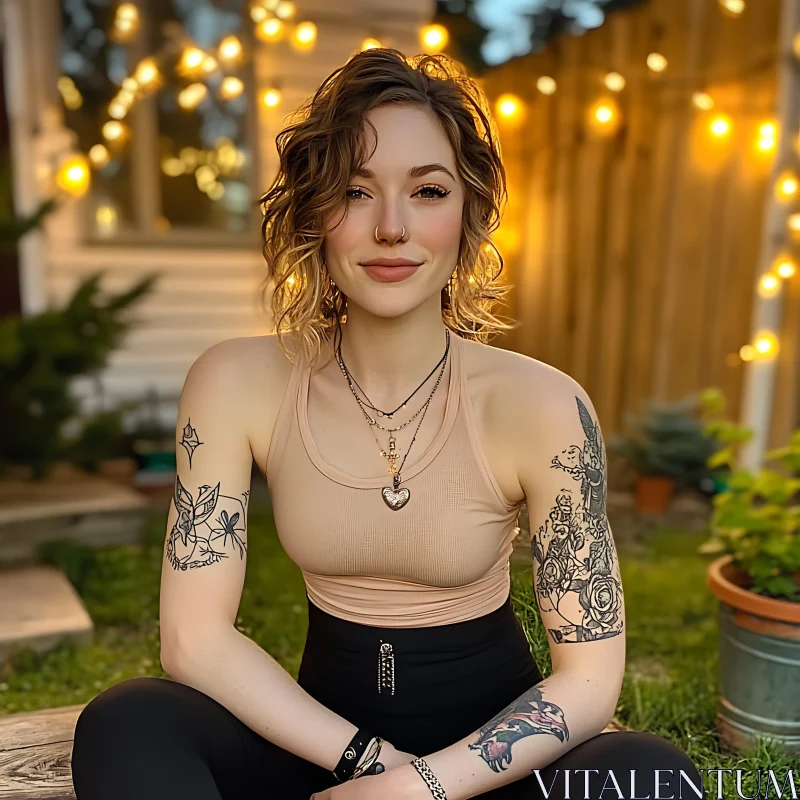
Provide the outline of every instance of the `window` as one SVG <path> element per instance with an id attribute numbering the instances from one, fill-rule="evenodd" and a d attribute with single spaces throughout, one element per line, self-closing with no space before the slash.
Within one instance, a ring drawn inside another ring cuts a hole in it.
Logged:
<path id="1" fill-rule="evenodd" d="M 246 0 L 137 0 L 136 5 L 115 0 L 61 0 L 62 21 L 59 88 L 64 99 L 66 124 L 77 133 L 80 150 L 93 156 L 93 177 L 87 225 L 90 240 L 235 246 L 251 246 L 258 241 L 260 212 L 255 201 L 257 176 L 251 27 Z"/>

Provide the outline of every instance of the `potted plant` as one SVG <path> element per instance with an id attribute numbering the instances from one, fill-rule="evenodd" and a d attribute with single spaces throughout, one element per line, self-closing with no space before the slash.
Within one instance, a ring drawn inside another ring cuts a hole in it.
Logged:
<path id="1" fill-rule="evenodd" d="M 703 408 L 702 393 L 688 395 L 674 404 L 649 403 L 647 413 L 640 417 L 626 415 L 627 424 L 633 431 L 631 436 L 613 436 L 609 446 L 629 463 L 635 472 L 635 502 L 637 510 L 643 513 L 664 514 L 678 485 L 697 489 L 708 476 L 707 460 L 719 447 L 716 441 L 705 432 L 701 413 Z"/>
<path id="2" fill-rule="evenodd" d="M 794 432 L 786 446 L 765 453 L 766 463 L 774 463 L 776 468 L 761 467 L 756 472 L 732 466 L 739 445 L 752 437 L 752 430 L 722 420 L 710 424 L 708 430 L 724 446 L 711 460 L 710 466 L 730 465 L 727 489 L 714 497 L 709 539 L 700 546 L 699 552 L 718 556 L 708 566 L 706 584 L 719 600 L 719 669 L 720 691 L 717 726 L 723 744 L 736 752 L 755 745 L 760 737 L 773 739 L 792 752 L 800 752 L 800 694 L 797 690 L 798 667 L 800 663 L 800 429 Z"/>

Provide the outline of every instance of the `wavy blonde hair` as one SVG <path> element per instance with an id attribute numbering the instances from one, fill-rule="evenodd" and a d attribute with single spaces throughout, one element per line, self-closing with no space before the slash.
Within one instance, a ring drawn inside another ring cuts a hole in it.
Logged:
<path id="1" fill-rule="evenodd" d="M 377 134 L 366 113 L 386 103 L 414 103 L 435 113 L 454 151 L 457 169 L 465 188 L 462 237 L 456 267 L 442 293 L 442 319 L 449 328 L 469 338 L 485 341 L 491 336 L 517 326 L 494 315 L 492 308 L 513 287 L 498 283 L 504 261 L 490 234 L 498 227 L 507 198 L 506 181 L 496 129 L 483 92 L 458 62 L 441 55 L 404 56 L 398 49 L 376 48 L 357 53 L 323 81 L 317 92 L 292 115 L 276 139 L 280 168 L 269 190 L 259 199 L 264 215 L 262 226 L 263 252 L 268 270 L 262 297 L 265 301 L 272 284 L 271 308 L 279 344 L 292 362 L 292 349 L 283 338 L 290 332 L 297 332 L 296 346 L 306 363 L 317 359 L 323 345 L 346 318 L 346 297 L 331 280 L 322 253 L 326 219 L 345 202 L 347 187 L 353 172 L 366 164 L 365 123 Z"/>

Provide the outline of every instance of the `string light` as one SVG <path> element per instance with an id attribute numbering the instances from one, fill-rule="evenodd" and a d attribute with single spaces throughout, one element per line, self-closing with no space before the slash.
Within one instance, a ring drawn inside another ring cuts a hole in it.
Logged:
<path id="1" fill-rule="evenodd" d="M 520 100 L 517 96 L 510 93 L 506 93 L 499 96 L 496 103 L 496 108 L 498 115 L 504 119 L 509 120 L 519 117 L 522 110 L 522 104 Z"/>
<path id="2" fill-rule="evenodd" d="M 708 111 L 714 108 L 714 100 L 707 92 L 695 92 L 692 96 L 692 103 L 698 110 Z"/>
<path id="3" fill-rule="evenodd" d="M 754 347 L 750 344 L 745 344 L 740 348 L 739 353 L 740 358 L 745 362 L 749 362 L 755 359 L 756 355 L 756 351 Z"/>
<path id="4" fill-rule="evenodd" d="M 311 49 L 315 44 L 317 36 L 317 27 L 313 22 L 305 21 L 298 24 L 294 31 L 292 42 L 297 48 L 302 50 Z"/>
<path id="5" fill-rule="evenodd" d="M 726 115 L 717 115 L 712 121 L 710 127 L 711 133 L 718 138 L 726 137 L 730 133 L 732 126 L 731 119 Z"/>
<path id="6" fill-rule="evenodd" d="M 202 83 L 194 83 L 181 90 L 178 94 L 178 104 L 185 110 L 194 110 L 206 98 L 208 91 L 207 86 Z"/>
<path id="7" fill-rule="evenodd" d="M 134 77 L 138 85 L 144 89 L 153 88 L 159 83 L 161 77 L 157 66 L 153 58 L 146 58 L 138 64 L 134 73 Z"/>
<path id="8" fill-rule="evenodd" d="M 800 183 L 797 176 L 792 171 L 787 170 L 780 175 L 777 181 L 776 188 L 776 197 L 783 202 L 788 202 L 796 197 L 800 188 Z"/>
<path id="9" fill-rule="evenodd" d="M 362 42 L 360 50 L 362 51 L 379 48 L 382 46 L 379 40 L 369 37 Z"/>
<path id="10" fill-rule="evenodd" d="M 279 104 L 281 97 L 281 93 L 277 89 L 271 88 L 264 91 L 262 98 L 263 104 L 268 107 L 274 107 Z"/>
<path id="11" fill-rule="evenodd" d="M 261 40 L 267 42 L 275 42 L 282 38 L 285 33 L 285 27 L 281 20 L 273 17 L 264 19 L 255 27 L 255 35 Z"/>
<path id="12" fill-rule="evenodd" d="M 262 22 L 267 19 L 268 15 L 267 9 L 262 6 L 258 5 L 252 5 L 250 8 L 250 15 L 251 19 L 254 23 L 258 24 Z"/>
<path id="13" fill-rule="evenodd" d="M 746 5 L 745 0 L 720 0 L 720 5 L 725 12 L 734 17 L 739 17 L 744 12 Z"/>
<path id="14" fill-rule="evenodd" d="M 108 165 L 110 161 L 110 155 L 108 149 L 102 144 L 96 144 L 91 147 L 88 154 L 92 165 L 96 168 L 102 168 Z"/>
<path id="15" fill-rule="evenodd" d="M 790 230 L 794 234 L 800 234 L 800 213 L 793 213 L 788 219 L 788 226 Z"/>
<path id="16" fill-rule="evenodd" d="M 126 131 L 125 126 L 120 121 L 114 120 L 110 120 L 103 125 L 102 129 L 102 133 L 105 139 L 110 142 L 118 142 L 122 140 Z"/>
<path id="17" fill-rule="evenodd" d="M 774 150 L 777 145 L 778 127 L 776 123 L 772 122 L 765 122 L 760 125 L 758 133 L 757 148 L 763 152 L 770 152 Z"/>
<path id="18" fill-rule="evenodd" d="M 440 52 L 447 46 L 449 39 L 449 34 L 447 30 L 443 25 L 437 24 L 431 24 L 423 27 L 421 31 L 421 42 L 427 53 L 435 53 Z"/>
<path id="19" fill-rule="evenodd" d="M 277 17 L 284 20 L 291 19 L 295 14 L 296 9 L 295 8 L 294 3 L 289 0 L 280 0 L 275 7 L 274 12 Z"/>
<path id="20" fill-rule="evenodd" d="M 74 154 L 64 159 L 59 168 L 56 177 L 56 182 L 59 188 L 74 197 L 81 197 L 88 189 L 91 181 L 89 164 L 84 156 L 80 154 Z"/>
<path id="21" fill-rule="evenodd" d="M 655 73 L 661 73 L 665 71 L 668 65 L 666 57 L 659 53 L 655 52 L 648 55 L 647 60 L 647 65 L 650 70 Z"/>
<path id="22" fill-rule="evenodd" d="M 237 62 L 242 58 L 243 50 L 240 40 L 234 35 L 228 35 L 220 43 L 218 49 L 218 55 L 220 60 L 229 64 Z"/>
<path id="23" fill-rule="evenodd" d="M 792 43 L 794 52 L 797 57 L 800 58 L 800 32 L 795 35 Z"/>
<path id="24" fill-rule="evenodd" d="M 557 89 L 557 84 L 554 78 L 547 76 L 542 76 L 538 79 L 536 84 L 538 91 L 545 95 L 551 95 L 555 93 Z"/>
<path id="25" fill-rule="evenodd" d="M 773 267 L 774 271 L 783 279 L 788 279 L 796 275 L 797 267 L 793 259 L 788 255 L 782 255 L 777 258 Z"/>
<path id="26" fill-rule="evenodd" d="M 130 2 L 123 2 L 117 7 L 112 31 L 112 39 L 117 42 L 122 42 L 127 41 L 135 37 L 140 28 L 140 20 L 139 11 L 136 5 Z"/>
<path id="27" fill-rule="evenodd" d="M 779 293 L 781 284 L 780 279 L 774 275 L 767 273 L 760 278 L 758 290 L 761 296 L 765 298 L 771 298 Z"/>
<path id="28" fill-rule="evenodd" d="M 590 107 L 588 113 L 588 120 L 589 124 L 595 131 L 605 134 L 612 134 L 618 127 L 619 117 L 618 108 L 614 100 L 610 98 L 601 98 Z"/>
<path id="29" fill-rule="evenodd" d="M 610 72 L 604 76 L 604 84 L 610 91 L 619 92 L 625 88 L 626 82 L 625 78 L 619 72 Z"/>
<path id="30" fill-rule="evenodd" d="M 226 100 L 231 100 L 241 95 L 244 89 L 244 84 L 238 77 L 232 76 L 226 76 L 223 80 L 220 86 L 220 96 Z"/>
<path id="31" fill-rule="evenodd" d="M 774 357 L 778 352 L 779 347 L 777 338 L 773 331 L 764 330 L 758 333 L 753 343 L 757 355 L 766 358 Z"/>

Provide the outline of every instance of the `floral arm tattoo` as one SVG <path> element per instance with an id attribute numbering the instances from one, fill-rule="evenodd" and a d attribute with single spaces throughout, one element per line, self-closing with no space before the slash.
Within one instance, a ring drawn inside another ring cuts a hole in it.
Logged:
<path id="1" fill-rule="evenodd" d="M 469 745 L 469 749 L 479 751 L 481 757 L 494 772 L 501 772 L 509 766 L 512 760 L 512 745 L 521 739 L 535 734 L 553 734 L 563 743 L 570 737 L 562 709 L 554 703 L 544 700 L 541 694 L 546 682 L 542 681 L 530 689 L 495 716 L 479 730 L 476 742 Z"/>
<path id="2" fill-rule="evenodd" d="M 558 493 L 548 518 L 531 539 L 532 555 L 538 565 L 538 577 L 535 588 L 541 612 L 555 612 L 563 621 L 562 625 L 547 630 L 557 643 L 584 642 L 616 636 L 622 632 L 622 586 L 615 549 L 606 514 L 607 481 L 605 451 L 600 429 L 583 402 L 576 397 L 579 418 L 585 435 L 583 446 L 573 445 L 551 460 L 551 468 L 562 471 L 574 481 Z M 575 483 L 579 484 L 580 494 L 576 490 Z"/>

